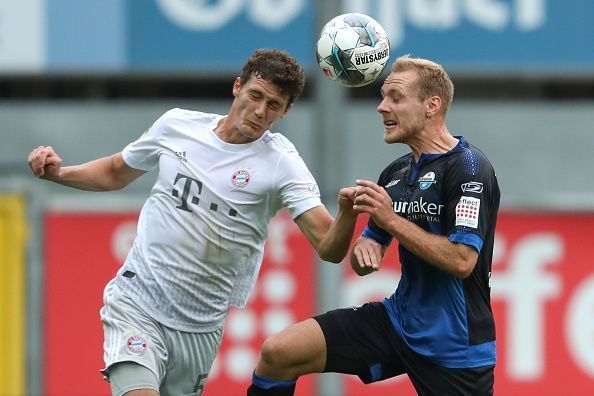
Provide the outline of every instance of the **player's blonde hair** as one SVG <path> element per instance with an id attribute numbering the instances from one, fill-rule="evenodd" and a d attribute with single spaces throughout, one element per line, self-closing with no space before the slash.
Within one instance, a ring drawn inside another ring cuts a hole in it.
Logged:
<path id="1" fill-rule="evenodd" d="M 404 55 L 397 58 L 392 66 L 392 72 L 402 72 L 410 70 L 416 70 L 418 74 L 419 99 L 422 101 L 431 96 L 440 96 L 442 103 L 441 108 L 441 112 L 445 115 L 453 99 L 454 91 L 453 83 L 445 70 L 442 66 L 430 60 L 419 58 L 413 58 L 408 55 Z"/>

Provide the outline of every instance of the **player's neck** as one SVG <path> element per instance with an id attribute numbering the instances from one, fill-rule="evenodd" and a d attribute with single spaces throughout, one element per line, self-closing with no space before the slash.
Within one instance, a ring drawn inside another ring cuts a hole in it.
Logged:
<path id="1" fill-rule="evenodd" d="M 235 124 L 231 116 L 225 116 L 219 121 L 217 125 L 213 130 L 219 139 L 226 143 L 231 144 L 244 144 L 253 142 L 259 139 L 262 135 L 250 136 L 242 132 Z"/>
<path id="2" fill-rule="evenodd" d="M 445 124 L 441 124 L 439 127 L 424 131 L 422 139 L 414 143 L 409 145 L 416 161 L 420 158 L 421 154 L 443 154 L 453 149 L 458 143 L 458 139 L 450 134 Z"/>

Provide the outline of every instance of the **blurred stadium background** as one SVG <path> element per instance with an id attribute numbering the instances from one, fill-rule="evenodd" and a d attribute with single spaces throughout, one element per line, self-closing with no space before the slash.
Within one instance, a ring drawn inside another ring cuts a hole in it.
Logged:
<path id="1" fill-rule="evenodd" d="M 385 165 L 408 149 L 383 144 L 381 121 L 375 110 L 379 97 L 379 85 L 349 90 L 327 81 L 317 67 L 314 52 L 318 29 L 332 17 L 344 12 L 365 12 L 380 22 L 390 35 L 393 57 L 407 53 L 439 61 L 452 74 L 457 93 L 447 119 L 450 130 L 482 148 L 497 170 L 503 197 L 493 267 L 492 296 L 498 331 L 497 395 L 594 395 L 594 201 L 594 2 L 587 0 L 330 0 L 0 0 L 0 395 L 108 395 L 108 388 L 97 371 L 102 368 L 102 337 L 98 311 L 102 303 L 102 288 L 124 259 L 134 235 L 136 215 L 154 180 L 149 174 L 119 193 L 83 193 L 33 179 L 26 163 L 27 153 L 37 145 L 52 145 L 69 165 L 118 152 L 168 109 L 178 107 L 225 113 L 231 100 L 231 85 L 246 57 L 256 48 L 281 48 L 296 56 L 308 73 L 306 94 L 274 130 L 284 132 L 295 144 L 319 181 L 324 201 L 334 213 L 336 190 L 360 177 L 375 180 Z M 288 217 L 282 212 L 272 224 L 266 259 L 257 290 L 246 310 L 230 312 L 223 344 L 205 392 L 209 396 L 242 394 L 250 377 L 263 337 L 317 312 L 384 297 L 392 292 L 400 273 L 393 249 L 379 274 L 357 279 L 345 267 L 320 263 Z M 364 387 L 355 379 L 334 375 L 304 377 L 297 394 L 321 396 L 415 394 L 406 380 L 399 379 Z"/>

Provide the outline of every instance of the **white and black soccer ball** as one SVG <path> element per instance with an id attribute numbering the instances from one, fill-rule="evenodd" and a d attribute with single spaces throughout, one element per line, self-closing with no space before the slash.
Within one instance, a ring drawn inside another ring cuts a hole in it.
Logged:
<path id="1" fill-rule="evenodd" d="M 389 40 L 383 27 L 374 19 L 364 14 L 358 13 L 347 13 L 333 18 L 323 27 L 318 41 L 316 54 L 318 63 L 325 75 L 344 86 L 351 87 L 360 87 L 371 83 L 378 78 L 388 63 L 390 52 Z"/>

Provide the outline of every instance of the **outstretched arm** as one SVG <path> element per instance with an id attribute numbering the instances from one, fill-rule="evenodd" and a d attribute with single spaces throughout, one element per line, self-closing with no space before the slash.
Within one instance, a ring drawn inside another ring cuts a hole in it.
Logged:
<path id="1" fill-rule="evenodd" d="M 34 175 L 39 178 L 52 181 L 66 186 L 78 189 L 92 191 L 104 191 L 119 190 L 146 172 L 129 167 L 124 161 L 121 153 L 117 153 L 111 156 L 98 159 L 80 165 L 72 166 L 62 167 L 62 160 L 55 152 L 51 146 L 39 146 L 29 154 L 28 159 L 29 165 Z"/>
<path id="2" fill-rule="evenodd" d="M 452 243 L 447 237 L 427 232 L 413 223 L 395 213 L 392 204 L 392 200 L 384 188 L 370 181 L 358 179 L 357 183 L 360 187 L 357 191 L 357 196 L 355 200 L 355 209 L 369 213 L 377 225 L 393 236 L 405 247 L 414 254 L 435 266 L 451 273 L 458 278 L 464 278 L 470 275 L 478 258 L 478 252 L 471 246 L 461 243 Z"/>
<path id="3" fill-rule="evenodd" d="M 301 230 L 308 239 L 319 255 L 323 260 L 338 263 L 342 261 L 348 251 L 353 235 L 358 212 L 353 209 L 353 202 L 356 188 L 350 187 L 340 189 L 338 199 L 339 209 L 335 220 L 330 214 L 325 207 L 321 206 L 313 208 L 305 212 L 296 218 L 295 221 Z"/>

